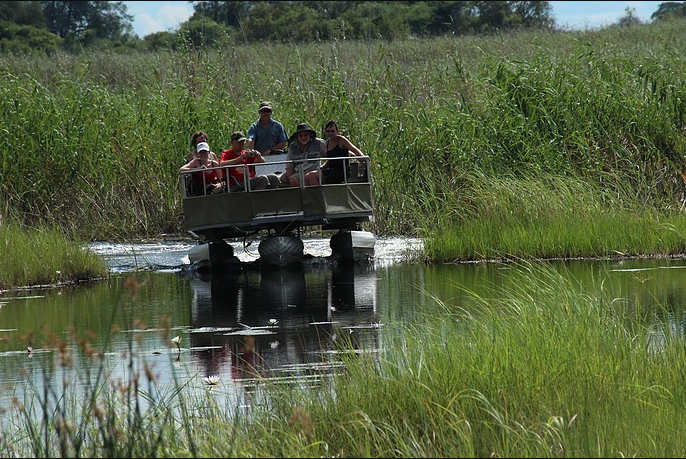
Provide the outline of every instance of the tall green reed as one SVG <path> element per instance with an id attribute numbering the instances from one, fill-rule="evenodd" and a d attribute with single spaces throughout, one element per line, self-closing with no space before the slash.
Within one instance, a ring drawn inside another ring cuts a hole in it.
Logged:
<path id="1" fill-rule="evenodd" d="M 31 224 L 53 221 L 87 239 L 118 238 L 184 231 L 176 173 L 189 149 L 190 134 L 199 128 L 208 132 L 211 146 L 217 153 L 228 146 L 232 131 L 246 130 L 256 118 L 259 100 L 270 100 L 275 106 L 274 117 L 283 122 L 289 132 L 302 120 L 320 129 L 329 117 L 338 120 L 344 133 L 372 158 L 376 217 L 371 229 L 379 233 L 417 234 L 423 204 L 434 198 L 431 193 L 476 168 L 498 178 L 503 173 L 526 175 L 530 170 L 581 177 L 611 191 L 617 182 L 606 183 L 608 171 L 631 186 L 638 198 L 659 208 L 679 206 L 685 188 L 679 174 L 684 163 L 684 58 L 676 23 L 572 33 L 537 31 L 481 37 L 448 37 L 420 40 L 241 45 L 219 50 L 183 46 L 177 51 L 127 55 L 105 53 L 20 59 L 4 56 L 0 61 L 2 84 L 0 146 L 9 153 L 2 159 L 2 195 L 12 216 Z"/>
<path id="2" fill-rule="evenodd" d="M 308 445 L 318 445 L 323 455 L 335 450 L 344 456 L 387 457 L 550 457 L 618 455 L 674 455 L 684 447 L 677 439 L 686 419 L 677 412 L 686 394 L 681 385 L 684 347 L 679 323 L 673 325 L 666 309 L 660 321 L 636 313 L 641 308 L 632 298 L 610 297 L 601 285 L 581 285 L 574 278 L 547 265 L 519 263 L 516 267 L 518 280 L 503 288 L 493 284 L 486 295 L 473 294 L 458 304 L 438 302 L 415 327 L 403 326 L 386 334 L 386 345 L 379 359 L 351 358 L 348 374 L 336 380 L 334 395 L 323 401 L 294 393 L 291 405 L 285 404 L 280 414 L 282 424 L 297 411 L 306 414 L 315 428 L 307 440 Z"/>

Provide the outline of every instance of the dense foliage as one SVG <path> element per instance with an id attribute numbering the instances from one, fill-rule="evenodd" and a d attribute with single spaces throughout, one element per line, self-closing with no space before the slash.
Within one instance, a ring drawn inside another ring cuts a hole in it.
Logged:
<path id="1" fill-rule="evenodd" d="M 29 224 L 53 223 L 90 241 L 183 232 L 177 173 L 189 148 L 190 133 L 198 129 L 207 131 L 214 151 L 226 148 L 231 131 L 246 130 L 256 118 L 259 100 L 273 101 L 275 116 L 291 133 L 297 123 L 306 121 L 320 131 L 328 118 L 338 119 L 344 133 L 372 159 L 376 210 L 373 229 L 378 233 L 416 234 L 445 220 L 458 224 L 477 210 L 482 214 L 495 204 L 484 200 L 489 194 L 468 192 L 464 174 L 477 169 L 494 178 L 509 174 L 528 177 L 537 172 L 577 177 L 606 191 L 621 206 L 646 206 L 664 213 L 680 209 L 685 186 L 680 172 L 686 161 L 686 80 L 686 50 L 681 39 L 684 22 L 668 21 L 646 25 L 569 33 L 541 30 L 486 37 L 448 37 L 388 42 L 378 40 L 295 45 L 259 44 L 207 50 L 188 46 L 181 50 L 126 56 L 104 53 L 0 60 L 0 173 L 1 213 Z M 260 68 L 279 68 L 279 72 L 258 72 Z"/>
<path id="2" fill-rule="evenodd" d="M 0 51 L 16 53 L 39 52 L 52 53 L 59 49 L 75 51 L 85 48 L 106 47 L 113 48 L 132 41 L 136 38 L 132 33 L 132 16 L 126 13 L 127 9 L 123 2 L 103 1 L 9 1 L 0 3 Z"/>
<path id="3" fill-rule="evenodd" d="M 189 32 L 201 25 L 205 26 L 202 31 L 212 31 L 207 26 L 207 22 L 219 24 L 221 30 L 237 41 L 245 40 L 250 42 L 260 40 L 307 42 L 315 40 L 383 38 L 387 39 L 404 38 L 410 36 L 437 36 L 447 34 L 459 34 L 525 27 L 553 27 L 550 2 L 538 1 L 386 1 L 369 2 L 361 1 L 293 1 L 289 2 L 271 1 L 217 1 L 213 2 L 198 2 L 194 7 L 195 13 L 184 26 Z M 213 39 L 211 32 L 206 34 L 206 39 Z"/>
<path id="4" fill-rule="evenodd" d="M 375 2 L 357 1 L 211 1 L 195 2 L 194 15 L 174 32 L 158 32 L 142 38 L 132 34 L 131 19 L 123 2 L 99 1 L 10 1 L 0 4 L 0 51 L 23 52 L 32 51 L 51 52 L 61 49 L 73 52 L 85 49 L 118 49 L 124 51 L 178 47 L 181 39 L 200 47 L 267 41 L 302 43 L 321 40 L 370 39 L 382 38 L 387 40 L 415 36 L 433 36 L 538 27 L 554 27 L 549 1 L 379 1 Z M 42 38 L 46 33 L 53 37 L 52 41 Z"/>
<path id="5" fill-rule="evenodd" d="M 133 33 L 132 24 L 133 17 L 127 13 L 127 6 L 120 1 L 9 1 L 0 3 L 0 51 L 16 54 L 39 53 L 51 54 L 58 50 L 73 52 L 98 49 L 125 52 L 181 48 L 189 43 L 196 47 L 220 47 L 266 41 L 296 43 L 333 40 L 376 39 L 392 40 L 413 37 L 435 37 L 445 35 L 486 34 L 534 28 L 559 29 L 553 17 L 550 2 L 542 1 L 352 1 L 210 1 L 194 2 L 194 14 L 175 30 L 157 32 L 141 37 Z M 663 2 L 651 16 L 651 20 L 660 21 L 682 18 L 686 13 L 686 2 Z M 624 15 L 611 27 L 637 25 L 642 23 L 634 14 L 634 9 L 627 7 Z"/>

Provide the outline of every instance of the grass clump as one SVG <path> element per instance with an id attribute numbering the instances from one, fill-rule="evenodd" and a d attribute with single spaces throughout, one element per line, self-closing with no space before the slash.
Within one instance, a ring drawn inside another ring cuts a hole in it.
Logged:
<path id="1" fill-rule="evenodd" d="M 105 277 L 108 273 L 108 269 L 101 258 L 85 249 L 79 242 L 68 239 L 59 229 L 31 229 L 15 224 L 0 224 L 0 284 L 0 290 L 24 286 L 69 283 L 94 278 Z"/>
<path id="2" fill-rule="evenodd" d="M 346 457 L 526 457 L 679 456 L 686 446 L 679 433 L 686 425 L 686 417 L 679 408 L 686 400 L 682 379 L 685 370 L 683 337 L 678 325 L 633 313 L 638 308 L 627 299 L 609 297 L 599 285 L 589 295 L 586 287 L 544 265 L 520 265 L 520 280 L 505 289 L 493 287 L 488 297 L 474 295 L 462 305 L 439 304 L 437 310 L 428 311 L 425 322 L 390 336 L 379 360 L 369 357 L 350 359 L 348 376 L 338 379 L 334 393 L 323 400 L 306 393 L 283 407 L 282 423 L 299 412 L 306 412 L 312 426 L 306 445 L 320 445 L 319 454 Z"/>
<path id="3" fill-rule="evenodd" d="M 456 191 L 441 190 L 434 194 L 444 196 L 434 204 L 437 211 L 426 214 L 436 219 L 424 225 L 425 249 L 430 259 L 441 262 L 502 258 L 557 258 L 674 255 L 683 253 L 686 249 L 686 217 L 677 209 L 657 210 L 653 204 L 648 205 L 635 196 L 628 187 L 614 186 L 609 190 L 576 177 L 557 175 L 518 177 L 506 175 L 497 178 L 474 172 L 461 177 Z M 447 209 L 443 214 L 438 213 L 438 208 Z"/>

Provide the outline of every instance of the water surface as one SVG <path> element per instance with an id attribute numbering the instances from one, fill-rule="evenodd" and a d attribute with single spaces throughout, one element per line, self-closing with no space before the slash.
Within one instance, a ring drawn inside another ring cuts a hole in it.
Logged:
<path id="1" fill-rule="evenodd" d="M 469 309 L 472 293 L 485 296 L 492 295 L 494 287 L 505 287 L 517 277 L 511 275 L 520 268 L 512 264 L 486 263 L 432 265 L 405 262 L 407 255 L 422 245 L 417 239 L 379 239 L 374 263 L 339 267 L 328 262 L 328 239 L 305 239 L 305 251 L 315 257 L 298 268 L 241 271 L 220 276 L 201 276 L 187 270 L 187 252 L 192 243 L 175 241 L 134 244 L 95 243 L 90 247 L 105 258 L 113 274 L 106 280 L 75 286 L 6 292 L 0 296 L 0 402 L 8 406 L 12 397 L 39 390 L 45 383 L 59 392 L 65 379 L 77 387 L 102 383 L 97 370 L 104 369 L 109 381 L 130 381 L 135 374 L 152 374 L 159 387 L 172 387 L 180 381 L 200 394 L 210 389 L 231 408 L 246 407 L 267 379 L 280 383 L 315 384 L 341 370 L 339 342 L 349 343 L 358 352 L 374 355 L 383 347 L 385 330 L 393 323 L 421 324 L 427 314 L 440 314 L 436 301 Z M 595 289 L 605 289 L 613 303 L 651 323 L 670 322 L 675 333 L 683 334 L 685 260 L 681 259 L 624 260 L 551 262 L 552 266 L 591 293 Z M 235 244 L 235 253 L 243 262 L 257 259 L 256 243 Z M 181 339 L 177 346 L 169 340 L 177 335 Z M 207 377 L 219 383 L 209 387 Z"/>

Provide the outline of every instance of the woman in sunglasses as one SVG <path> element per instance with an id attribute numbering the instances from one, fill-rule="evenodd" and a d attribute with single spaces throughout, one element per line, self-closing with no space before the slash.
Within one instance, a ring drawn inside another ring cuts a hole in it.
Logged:
<path id="1" fill-rule="evenodd" d="M 325 126 L 326 142 L 327 151 L 326 158 L 338 158 L 340 159 L 329 159 L 322 165 L 321 170 L 325 184 L 344 183 L 346 177 L 350 175 L 350 167 L 347 159 L 341 159 L 341 158 L 351 156 L 358 157 L 358 161 L 366 163 L 367 159 L 360 150 L 345 137 L 340 134 L 337 122 L 333 120 L 328 120 Z"/>
<path id="2" fill-rule="evenodd" d="M 191 139 L 191 144 L 192 150 L 187 154 L 186 161 L 188 162 L 198 157 L 196 149 L 198 144 L 202 142 L 208 143 L 208 136 L 204 131 L 200 130 L 193 133 Z M 217 155 L 213 152 L 209 152 L 209 159 L 214 161 L 218 161 Z"/>

